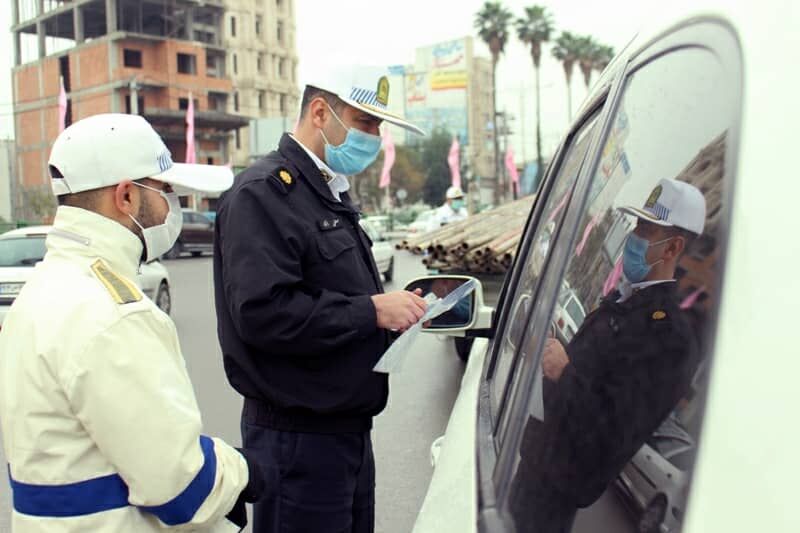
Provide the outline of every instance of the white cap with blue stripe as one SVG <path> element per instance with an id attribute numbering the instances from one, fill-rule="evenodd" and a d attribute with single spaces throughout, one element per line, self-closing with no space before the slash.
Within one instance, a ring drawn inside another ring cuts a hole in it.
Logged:
<path id="1" fill-rule="evenodd" d="M 646 201 L 644 207 L 638 208 L 631 206 L 621 207 L 619 211 L 660 226 L 682 228 L 699 235 L 703 233 L 706 216 L 706 205 L 704 196 L 698 188 L 688 183 L 672 179 L 661 179 Z"/>
<path id="2" fill-rule="evenodd" d="M 229 167 L 214 165 L 174 163 L 169 150 L 159 135 L 143 117 L 137 115 L 110 113 L 90 116 L 74 123 L 59 134 L 52 148 L 48 164 L 58 172 L 51 172 L 51 185 L 55 196 L 80 192 L 115 185 L 123 181 L 149 178 L 169 183 L 181 194 L 191 191 L 220 192 L 229 188 L 233 182 L 233 173 Z"/>
<path id="3" fill-rule="evenodd" d="M 388 111 L 390 88 L 388 76 L 371 72 L 367 69 L 363 69 L 357 72 L 355 70 L 345 75 L 340 75 L 333 79 L 324 81 L 318 80 L 308 83 L 306 87 L 311 86 L 334 94 L 347 104 L 394 125 L 420 135 L 426 135 L 422 129 L 399 116 Z"/>

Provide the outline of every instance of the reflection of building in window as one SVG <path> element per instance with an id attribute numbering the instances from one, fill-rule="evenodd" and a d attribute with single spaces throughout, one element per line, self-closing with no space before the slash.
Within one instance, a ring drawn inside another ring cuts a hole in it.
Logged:
<path id="1" fill-rule="evenodd" d="M 682 294 L 686 295 L 691 294 L 691 287 L 705 287 L 705 293 L 711 295 L 715 294 L 718 282 L 717 261 L 720 254 L 719 244 L 723 207 L 722 203 L 724 191 L 724 166 L 726 133 L 722 133 L 704 148 L 699 153 L 676 178 L 694 185 L 699 188 L 705 197 L 707 210 L 705 230 L 702 236 L 696 240 L 680 262 L 680 266 L 686 271 L 686 275 L 679 279 Z M 701 298 L 695 305 L 705 312 L 709 311 L 714 302 L 712 298 Z"/>

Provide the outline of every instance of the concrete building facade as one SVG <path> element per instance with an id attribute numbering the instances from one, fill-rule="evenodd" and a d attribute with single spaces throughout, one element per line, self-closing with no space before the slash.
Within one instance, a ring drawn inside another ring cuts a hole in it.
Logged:
<path id="1" fill-rule="evenodd" d="M 165 140 L 175 161 L 185 161 L 185 118 L 190 94 L 194 101 L 197 163 L 224 164 L 230 160 L 229 146 L 234 131 L 247 125 L 246 119 L 228 112 L 234 94 L 232 81 L 226 74 L 226 51 L 222 35 L 224 4 L 219 0 L 12 0 L 12 38 L 14 46 L 13 91 L 17 165 L 16 173 L 18 205 L 25 206 L 45 204 L 49 191 L 48 154 L 58 133 L 58 89 L 62 79 L 68 98 L 66 125 L 90 115 L 107 112 L 138 113 L 150 121 Z M 47 218 L 46 208 L 38 208 L 29 215 Z"/>
<path id="2" fill-rule="evenodd" d="M 230 112 L 250 118 L 288 119 L 285 121 L 293 124 L 299 110 L 299 92 L 297 78 L 296 28 L 295 21 L 294 0 L 224 0 L 225 11 L 224 34 L 223 42 L 226 50 L 228 71 L 234 86 L 233 105 Z M 235 138 L 232 149 L 233 163 L 237 168 L 250 164 L 250 129 L 241 129 Z"/>

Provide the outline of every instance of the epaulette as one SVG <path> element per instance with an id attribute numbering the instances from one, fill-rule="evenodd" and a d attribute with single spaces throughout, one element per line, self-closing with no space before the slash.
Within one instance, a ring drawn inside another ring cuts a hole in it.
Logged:
<path id="1" fill-rule="evenodd" d="M 108 291 L 115 302 L 121 305 L 140 301 L 144 297 L 137 287 L 112 271 L 109 268 L 102 260 L 99 259 L 92 264 L 91 269 Z"/>
<path id="2" fill-rule="evenodd" d="M 296 186 L 297 180 L 295 176 L 285 167 L 278 167 L 269 175 L 269 181 L 280 193 L 287 194 Z"/>

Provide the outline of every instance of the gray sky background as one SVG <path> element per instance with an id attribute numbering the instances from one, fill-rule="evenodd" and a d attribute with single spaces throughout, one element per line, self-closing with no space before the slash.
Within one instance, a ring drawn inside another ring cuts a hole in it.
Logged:
<path id="1" fill-rule="evenodd" d="M 476 35 L 473 26 L 474 15 L 483 4 L 483 0 L 407 0 L 387 2 L 371 0 L 295 0 L 299 65 L 298 71 L 301 85 L 318 71 L 327 70 L 332 66 L 413 64 L 415 48 L 469 35 Z M 617 52 L 630 40 L 641 25 L 661 13 L 663 2 L 654 0 L 608 0 L 604 2 L 590 2 L 586 0 L 561 0 L 540 3 L 547 6 L 553 14 L 557 32 L 565 30 L 594 36 L 598 41 L 613 46 Z M 517 116 L 511 141 L 518 162 L 535 158 L 534 88 L 532 63 L 528 50 L 512 36 L 498 67 L 498 108 Z M 542 62 L 542 103 L 544 152 L 549 154 L 568 124 L 565 81 L 562 67 L 545 48 Z M 0 33 L 2 51 L 0 58 L 0 138 L 13 137 L 11 75 L 10 2 L 4 1 L 0 7 Z M 586 93 L 582 77 L 577 67 L 573 76 L 573 109 L 577 110 Z M 503 3 L 517 16 L 522 15 L 523 7 L 537 2 L 529 0 L 507 0 Z M 489 56 L 488 49 L 476 37 L 476 55 Z M 671 5 L 692 9 L 693 0 L 672 0 Z"/>

